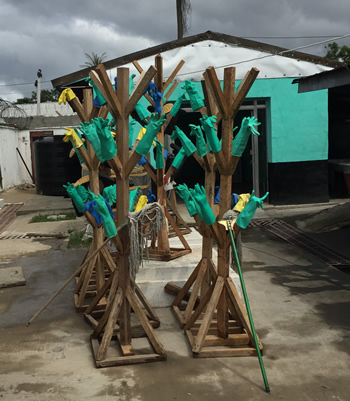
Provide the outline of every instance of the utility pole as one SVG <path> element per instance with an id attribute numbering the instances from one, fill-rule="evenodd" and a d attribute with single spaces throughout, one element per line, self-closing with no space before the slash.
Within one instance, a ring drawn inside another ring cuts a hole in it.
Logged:
<path id="1" fill-rule="evenodd" d="M 37 115 L 38 117 L 41 113 L 40 112 L 41 92 L 41 83 L 42 73 L 41 69 L 38 69 L 37 74 L 36 86 L 37 90 Z"/>

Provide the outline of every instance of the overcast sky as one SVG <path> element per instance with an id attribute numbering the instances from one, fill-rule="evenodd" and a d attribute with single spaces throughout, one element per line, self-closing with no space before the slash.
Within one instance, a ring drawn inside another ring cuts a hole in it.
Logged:
<path id="1" fill-rule="evenodd" d="M 38 68 L 43 69 L 43 88 L 51 89 L 51 79 L 79 70 L 86 60 L 84 54 L 94 52 L 100 55 L 105 52 L 108 60 L 177 38 L 176 11 L 176 0 L 51 0 L 0 0 L 0 98 L 12 101 L 24 96 L 31 97 Z M 192 12 L 190 29 L 186 36 L 204 32 L 209 30 L 241 37 L 249 37 L 255 40 L 288 48 L 293 48 L 325 40 L 324 36 L 336 37 L 350 33 L 349 20 L 350 4 L 348 0 L 325 1 L 307 0 L 245 0 L 241 1 L 225 0 L 191 0 Z M 326 55 L 325 44 L 301 50 L 306 53 Z M 265 37 L 310 37 L 289 39 L 271 39 Z M 350 37 L 336 42 L 350 46 Z"/>

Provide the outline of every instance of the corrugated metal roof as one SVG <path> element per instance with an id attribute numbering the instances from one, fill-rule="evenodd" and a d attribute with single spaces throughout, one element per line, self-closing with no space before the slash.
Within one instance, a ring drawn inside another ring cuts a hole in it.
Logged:
<path id="1" fill-rule="evenodd" d="M 260 59 L 269 56 L 276 55 L 276 56 L 294 60 L 299 62 L 302 61 L 330 68 L 335 68 L 343 64 L 321 57 L 295 51 L 290 51 L 287 49 L 255 41 L 229 35 L 208 31 L 204 33 L 195 35 L 178 40 L 168 42 L 104 62 L 104 66 L 108 70 L 129 64 L 135 60 L 141 60 L 156 55 L 156 54 L 169 52 L 173 50 L 187 47 L 201 42 L 210 41 L 222 43 L 224 47 L 234 48 L 248 49 L 260 55 Z M 51 81 L 54 87 L 62 86 L 87 77 L 92 68 L 87 68 L 55 79 Z M 205 68 L 213 62 L 207 56 Z M 297 74 L 288 76 L 299 76 Z M 264 52 L 267 56 L 262 56 Z"/>

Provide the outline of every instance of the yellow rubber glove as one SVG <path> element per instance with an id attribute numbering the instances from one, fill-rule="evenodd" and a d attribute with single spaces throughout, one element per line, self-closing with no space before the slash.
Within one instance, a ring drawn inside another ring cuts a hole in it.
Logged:
<path id="1" fill-rule="evenodd" d="M 66 88 L 68 89 L 63 90 L 59 97 L 58 102 L 60 104 L 63 102 L 65 105 L 68 100 L 68 102 L 74 99 L 76 96 L 72 89 L 70 88 Z"/>
<path id="2" fill-rule="evenodd" d="M 74 129 L 66 128 L 63 129 L 67 130 L 69 130 L 68 131 L 63 139 L 64 142 L 69 142 L 71 139 L 71 141 L 75 147 L 76 148 L 82 147 L 83 143 L 82 141 L 77 134 Z"/>
<path id="3" fill-rule="evenodd" d="M 137 136 L 136 140 L 140 141 L 145 134 L 146 132 L 146 128 L 142 127 L 144 128 L 141 128 Z M 152 143 L 153 146 L 156 146 L 156 144 L 154 140 Z"/>
<path id="4" fill-rule="evenodd" d="M 233 210 L 241 212 L 247 204 L 250 198 L 250 194 L 248 193 L 246 194 L 240 194 L 238 197 L 238 201 L 234 207 Z"/>
<path id="5" fill-rule="evenodd" d="M 148 200 L 146 196 L 145 195 L 141 195 L 135 208 L 134 212 L 138 212 L 139 211 L 147 204 Z"/>
<path id="6" fill-rule="evenodd" d="M 116 133 L 112 131 L 111 131 L 111 134 L 114 139 L 116 135 Z"/>

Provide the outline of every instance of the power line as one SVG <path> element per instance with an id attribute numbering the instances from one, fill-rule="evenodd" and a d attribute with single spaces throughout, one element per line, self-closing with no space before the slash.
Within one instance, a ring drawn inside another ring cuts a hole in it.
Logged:
<path id="1" fill-rule="evenodd" d="M 24 83 L 8 84 L 0 84 L 0 88 L 1 87 L 16 86 L 29 85 L 29 84 L 34 85 L 33 80 L 32 82 Z M 47 81 L 40 81 L 43 83 L 52 82 L 49 80 Z"/>
<path id="2" fill-rule="evenodd" d="M 243 36 L 243 38 L 248 39 L 306 39 L 325 38 L 332 38 L 335 36 L 333 35 L 318 35 L 314 36 L 252 36 L 246 37 L 248 36 Z M 340 36 L 342 35 L 337 35 Z"/>

